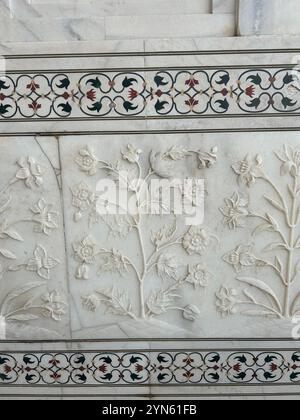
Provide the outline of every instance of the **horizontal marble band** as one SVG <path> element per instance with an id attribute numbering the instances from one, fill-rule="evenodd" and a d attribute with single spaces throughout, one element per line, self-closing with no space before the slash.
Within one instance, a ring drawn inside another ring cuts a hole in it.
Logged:
<path id="1" fill-rule="evenodd" d="M 300 104 L 299 70 L 273 66 L 269 68 L 218 68 L 197 69 L 193 68 L 119 71 L 113 70 L 88 72 L 71 71 L 35 73 L 24 72 L 8 74 L 0 80 L 0 121 L 45 120 L 128 119 L 173 118 L 224 117 L 254 116 L 259 115 L 278 116 L 299 114 Z"/>
<path id="2" fill-rule="evenodd" d="M 150 352 L 88 352 L 44 353 L 40 352 L 26 353 L 21 352 L 0 354 L 0 386 L 6 385 L 17 386 L 49 385 L 53 386 L 70 385 L 93 386 L 106 385 L 123 386 L 159 385 L 165 386 L 184 385 L 242 385 L 249 384 L 260 385 L 272 385 L 276 384 L 285 385 L 300 384 L 300 353 L 295 351 L 277 351 L 271 352 L 251 350 L 241 352 L 225 351 L 172 351 L 168 350 L 161 352 L 156 351 Z"/>

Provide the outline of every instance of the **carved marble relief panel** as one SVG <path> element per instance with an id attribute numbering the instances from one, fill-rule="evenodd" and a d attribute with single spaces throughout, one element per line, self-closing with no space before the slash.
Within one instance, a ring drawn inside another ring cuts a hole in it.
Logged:
<path id="1" fill-rule="evenodd" d="M 300 312 L 299 252 L 300 178 L 300 146 L 298 133 L 236 133 L 232 134 L 188 134 L 81 136 L 60 139 L 69 278 L 72 334 L 74 338 L 138 338 L 195 337 L 199 338 L 248 337 L 291 337 L 295 326 L 292 321 Z M 151 204 L 156 204 L 157 214 L 146 214 L 143 208 L 150 204 L 146 194 L 155 179 L 167 181 L 173 192 L 183 196 L 191 209 L 200 204 L 195 198 L 202 190 L 205 209 L 204 222 L 200 225 L 187 224 L 187 215 L 174 214 L 174 207 L 166 208 L 160 197 L 150 197 Z M 116 203 L 99 195 L 99 183 L 108 179 L 118 192 L 127 189 L 135 210 L 134 214 L 101 215 L 95 210 L 116 208 Z M 181 186 L 177 184 L 178 179 L 194 181 Z M 204 179 L 204 190 L 199 189 L 198 179 Z"/>
<path id="2" fill-rule="evenodd" d="M 298 133 L 270 133 L 92 135 L 71 137 L 1 138 L 2 170 L 0 201 L 0 237 L 1 339 L 38 339 L 69 338 L 109 339 L 138 338 L 242 338 L 248 337 L 291 338 L 297 326 L 294 322 L 300 313 L 300 199 L 300 146 Z M 127 213 L 116 198 L 125 197 L 131 211 Z M 176 205 L 178 196 L 184 204 L 184 213 Z"/>
<path id="3" fill-rule="evenodd" d="M 26 339 L 69 338 L 69 329 L 67 279 L 61 195 L 61 183 L 59 157 L 56 139 L 21 138 L 7 139 L 1 137 L 1 170 L 0 205 L 0 307 L 1 339 L 12 339 L 21 338 Z"/>

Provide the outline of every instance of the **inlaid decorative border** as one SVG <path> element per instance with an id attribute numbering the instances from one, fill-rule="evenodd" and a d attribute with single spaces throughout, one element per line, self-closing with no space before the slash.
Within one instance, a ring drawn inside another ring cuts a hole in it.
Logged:
<path id="1" fill-rule="evenodd" d="M 10 72 L 0 80 L 0 121 L 23 121 L 115 119 L 176 118 L 227 117 L 231 118 L 261 115 L 276 116 L 300 114 L 299 70 L 273 66 L 269 68 L 247 68 L 243 66 L 234 68 L 229 66 L 221 68 L 196 68 L 184 67 L 175 69 L 170 68 L 119 70 L 88 70 L 28 71 Z"/>
<path id="2" fill-rule="evenodd" d="M 300 352 L 291 350 L 269 350 L 203 351 L 188 350 L 172 351 L 131 351 L 127 352 L 115 351 L 108 351 L 101 353 L 93 351 L 73 352 L 36 352 L 30 353 L 20 352 L 0 353 L 0 386 L 50 386 L 72 386 L 76 385 L 87 386 L 128 386 L 155 385 L 168 386 L 178 385 L 182 386 L 219 385 L 272 385 L 276 384 L 285 385 L 300 384 Z"/>

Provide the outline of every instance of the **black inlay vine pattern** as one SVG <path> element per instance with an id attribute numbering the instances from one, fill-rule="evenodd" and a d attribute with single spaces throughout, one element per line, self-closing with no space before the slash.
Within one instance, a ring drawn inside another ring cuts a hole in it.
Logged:
<path id="1" fill-rule="evenodd" d="M 0 120 L 29 119 L 37 120 L 46 119 L 62 119 L 117 118 L 115 119 L 158 117 L 184 117 L 236 115 L 275 114 L 299 113 L 300 103 L 299 71 L 280 68 L 243 70 L 239 69 L 194 69 L 189 68 L 178 70 L 152 70 L 119 72 L 115 71 L 95 71 L 87 73 L 74 71 L 58 72 L 10 74 L 0 78 Z"/>
<path id="2" fill-rule="evenodd" d="M 144 384 L 169 385 L 204 385 L 261 384 L 265 385 L 277 383 L 282 384 L 300 384 L 300 352 L 284 351 L 264 352 L 252 351 L 239 351 L 233 352 L 227 351 L 205 352 L 195 351 L 173 352 L 165 351 L 161 352 L 155 351 L 151 352 L 130 352 L 126 353 L 114 352 L 97 353 L 93 352 L 71 353 L 0 353 L 0 385 L 51 385 L 55 386 L 68 385 L 140 385 Z"/>

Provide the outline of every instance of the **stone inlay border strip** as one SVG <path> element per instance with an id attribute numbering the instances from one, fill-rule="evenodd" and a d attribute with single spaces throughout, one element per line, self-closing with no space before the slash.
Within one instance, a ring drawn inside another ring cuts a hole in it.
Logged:
<path id="1" fill-rule="evenodd" d="M 251 69 L 239 68 L 210 68 L 153 69 L 122 71 L 115 70 L 93 71 L 86 72 L 74 70 L 11 73 L 0 79 L 0 121 L 21 121 L 117 119 L 176 118 L 221 117 L 269 116 L 298 115 L 300 110 L 300 88 L 298 80 L 299 71 L 280 67 Z"/>
<path id="2" fill-rule="evenodd" d="M 132 351 L 126 352 L 116 351 L 99 353 L 94 351 L 45 353 L 39 352 L 28 353 L 22 352 L 0 353 L 0 386 L 50 386 L 72 386 L 76 385 L 87 386 L 102 386 L 171 385 L 190 386 L 211 385 L 275 385 L 291 385 L 300 383 L 300 352 L 288 350 L 260 351 L 249 350 L 243 351 L 167 351 Z"/>

